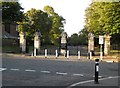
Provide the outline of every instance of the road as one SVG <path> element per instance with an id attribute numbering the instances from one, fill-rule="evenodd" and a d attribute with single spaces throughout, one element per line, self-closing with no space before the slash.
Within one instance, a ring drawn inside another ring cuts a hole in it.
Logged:
<path id="1" fill-rule="evenodd" d="M 34 58 L 24 58 L 16 57 L 12 58 L 3 57 L 2 60 L 2 67 L 0 71 L 2 71 L 2 85 L 5 86 L 64 86 L 67 88 L 73 88 L 76 86 L 114 86 L 118 86 L 118 77 L 119 79 L 118 72 L 118 64 L 116 63 L 112 63 L 100 62 L 99 67 L 99 84 L 94 84 L 94 77 L 93 79 L 94 73 L 94 68 L 95 62 L 93 61 L 80 61 L 82 60 L 75 61 L 63 60 L 65 61 L 55 60 L 51 60 L 43 58 L 44 59 Z M 111 80 L 110 82 L 108 81 Z"/>

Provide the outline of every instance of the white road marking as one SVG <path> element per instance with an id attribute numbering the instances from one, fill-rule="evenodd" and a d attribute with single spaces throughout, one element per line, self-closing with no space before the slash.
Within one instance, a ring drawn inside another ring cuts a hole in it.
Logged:
<path id="1" fill-rule="evenodd" d="M 72 74 L 75 76 L 85 76 L 82 74 Z"/>
<path id="2" fill-rule="evenodd" d="M 3 71 L 7 69 L 8 68 L 0 68 L 0 71 Z"/>
<path id="3" fill-rule="evenodd" d="M 19 71 L 19 69 L 9 69 L 15 71 Z"/>
<path id="4" fill-rule="evenodd" d="M 110 78 L 114 78 L 112 77 L 107 77 Z"/>
<path id="5" fill-rule="evenodd" d="M 102 78 L 104 76 L 99 76 L 97 77 Z"/>
<path id="6" fill-rule="evenodd" d="M 76 83 L 75 83 L 67 87 L 67 88 L 71 88 L 81 84 L 90 83 L 88 82 L 93 82 L 95 80 L 86 80 L 88 81 L 84 81 Z M 104 80 L 116 78 L 119 78 L 120 76 L 116 76 L 114 77 L 110 77 L 98 79 L 100 80 Z"/>
<path id="7" fill-rule="evenodd" d="M 50 73 L 50 71 L 40 71 L 43 73 Z"/>
<path id="8" fill-rule="evenodd" d="M 89 81 L 84 81 L 76 83 L 73 84 L 66 88 L 71 88 L 78 85 L 90 82 L 93 82 L 95 80 L 87 80 Z"/>
<path id="9" fill-rule="evenodd" d="M 113 61 L 105 61 L 108 63 L 113 63 Z"/>
<path id="10" fill-rule="evenodd" d="M 98 78 L 102 78 L 104 76 L 98 76 Z M 95 77 L 94 74 L 93 77 Z"/>
<path id="11" fill-rule="evenodd" d="M 61 75 L 67 75 L 69 73 L 57 72 L 56 73 L 56 74 Z"/>
<path id="12" fill-rule="evenodd" d="M 36 70 L 26 70 L 24 71 L 31 72 L 36 72 Z"/>
<path id="13" fill-rule="evenodd" d="M 119 78 L 120 76 L 115 76 L 113 77 L 109 77 L 100 79 L 98 80 L 103 80 L 110 79 Z"/>

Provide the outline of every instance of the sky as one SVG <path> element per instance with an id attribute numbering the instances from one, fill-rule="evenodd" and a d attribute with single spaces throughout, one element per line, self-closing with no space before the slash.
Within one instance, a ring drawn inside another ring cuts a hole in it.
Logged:
<path id="1" fill-rule="evenodd" d="M 24 13 L 25 12 L 31 9 L 32 8 L 43 10 L 44 6 L 48 5 L 54 8 L 54 11 L 64 18 L 66 19 L 66 24 L 64 26 L 65 33 L 66 31 L 69 37 L 71 35 L 74 33 L 78 33 L 82 28 L 83 30 L 85 23 L 85 10 L 89 5 L 91 2 L 91 0 L 19 0 L 19 1 L 21 5 L 24 9 Z"/>

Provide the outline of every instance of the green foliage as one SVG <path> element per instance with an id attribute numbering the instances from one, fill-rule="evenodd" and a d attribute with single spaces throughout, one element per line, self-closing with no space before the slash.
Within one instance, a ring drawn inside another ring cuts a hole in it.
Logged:
<path id="1" fill-rule="evenodd" d="M 23 10 L 22 12 L 23 9 L 18 2 L 1 2 L 0 3 L 2 3 L 2 21 L 6 23 L 10 22 L 8 23 L 13 22 L 22 21 L 23 17 Z"/>
<path id="2" fill-rule="evenodd" d="M 33 8 L 25 13 L 24 16 L 24 20 L 22 22 L 18 22 L 19 25 L 18 28 L 19 31 L 23 31 L 26 32 L 27 37 L 34 39 L 34 33 L 38 31 L 40 31 L 42 35 L 42 40 L 43 44 L 48 44 L 52 43 L 53 44 L 57 44 L 58 42 L 57 43 L 57 38 L 59 38 L 61 33 L 63 29 L 63 21 L 66 19 L 62 19 L 64 18 L 60 16 L 56 13 L 55 13 L 53 8 L 49 6 L 47 6 L 43 9 L 45 9 L 45 12 L 41 10 L 37 10 Z"/>
<path id="3" fill-rule="evenodd" d="M 109 34 L 111 35 L 116 33 L 120 34 L 120 29 L 119 31 L 120 27 L 120 14 L 119 16 L 120 12 L 120 8 L 119 10 L 120 6 L 120 2 L 93 2 L 86 10 L 86 16 L 85 14 L 86 18 L 86 23 L 85 28 L 87 28 L 87 31 L 92 32 L 95 34 L 99 34 L 97 35 L 104 34 Z"/>
<path id="4" fill-rule="evenodd" d="M 28 35 L 32 35 L 32 37 L 34 37 L 34 33 L 37 31 L 40 31 L 43 36 L 44 34 L 43 38 L 46 34 L 47 36 L 49 32 L 49 30 L 51 27 L 51 23 L 49 18 L 47 14 L 47 13 L 44 12 L 40 10 L 37 10 L 33 8 L 32 9 L 26 12 L 25 15 L 26 20 L 29 25 L 27 32 L 28 32 Z"/>
<path id="5" fill-rule="evenodd" d="M 88 33 L 86 29 L 82 29 L 79 33 L 79 35 L 76 33 L 72 34 L 70 38 L 69 36 L 68 43 L 70 45 L 75 45 L 73 46 L 82 45 L 86 45 L 88 41 Z"/>
<path id="6" fill-rule="evenodd" d="M 20 31 L 25 32 L 26 32 L 29 25 L 28 26 L 27 22 L 17 22 L 18 25 L 19 23 L 18 28 L 18 32 L 22 32 Z"/>
<path id="7" fill-rule="evenodd" d="M 49 18 L 47 14 L 47 13 L 44 12 L 40 10 L 37 10 L 33 8 L 31 10 L 27 11 L 24 15 L 25 19 L 21 22 L 18 22 L 19 25 L 18 28 L 19 31 L 23 31 L 26 32 L 27 37 L 32 38 L 33 41 L 34 37 L 34 33 L 38 31 L 40 31 L 43 36 L 42 35 L 43 39 L 47 36 L 48 36 L 49 31 L 51 27 L 51 23 Z"/>
<path id="8" fill-rule="evenodd" d="M 53 8 L 52 7 L 47 5 L 48 6 L 46 6 L 42 9 L 46 12 L 48 13 L 46 14 L 53 15 L 55 13 Z"/>
<path id="9" fill-rule="evenodd" d="M 45 6 L 44 9 L 45 12 L 48 13 L 48 14 L 50 18 L 51 24 L 52 22 L 52 27 L 50 28 L 50 32 L 49 32 L 51 43 L 55 44 L 56 46 L 58 43 L 58 41 L 57 41 L 60 36 L 60 35 L 64 29 L 63 30 L 64 25 L 63 24 L 65 23 L 65 19 L 61 16 L 60 16 L 56 13 L 55 13 L 53 8 L 50 6 Z"/>
<path id="10" fill-rule="evenodd" d="M 75 46 L 79 44 L 79 38 L 78 34 L 74 33 L 74 35 L 73 33 L 69 39 L 69 42 L 67 42 L 71 45 L 74 45 Z"/>
<path id="11" fill-rule="evenodd" d="M 87 45 L 88 43 L 88 33 L 86 29 L 82 29 L 79 33 L 79 44 L 83 45 Z"/>

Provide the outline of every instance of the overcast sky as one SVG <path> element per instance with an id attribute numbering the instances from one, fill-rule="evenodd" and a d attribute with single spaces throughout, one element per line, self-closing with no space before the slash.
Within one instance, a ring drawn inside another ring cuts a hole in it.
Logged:
<path id="1" fill-rule="evenodd" d="M 74 33 L 78 33 L 81 29 L 83 29 L 85 23 L 84 22 L 85 18 L 84 14 L 85 16 L 85 10 L 89 5 L 91 2 L 91 0 L 21 0 L 19 1 L 24 9 L 24 13 L 25 12 L 31 9 L 32 8 L 43 10 L 44 6 L 48 5 L 54 8 L 54 11 L 65 18 L 66 19 L 66 23 L 64 28 L 67 33 L 69 36 Z"/>

